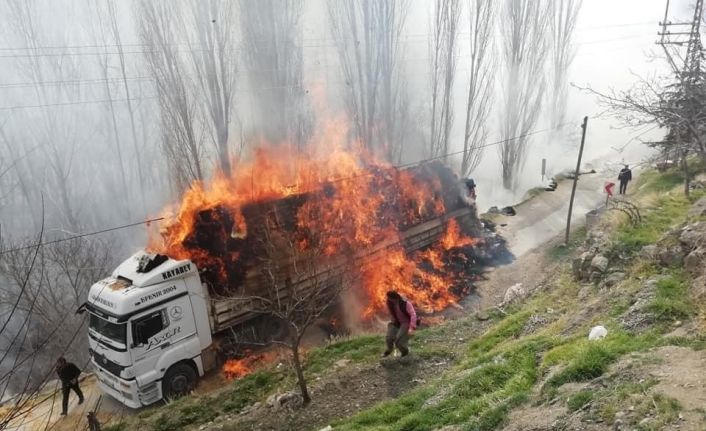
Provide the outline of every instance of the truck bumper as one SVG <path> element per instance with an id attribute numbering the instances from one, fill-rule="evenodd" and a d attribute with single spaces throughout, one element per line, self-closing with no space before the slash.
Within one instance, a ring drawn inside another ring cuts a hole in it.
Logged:
<path id="1" fill-rule="evenodd" d="M 111 396 L 121 403 L 131 408 L 137 408 L 142 407 L 138 393 L 138 388 L 135 380 L 125 380 L 117 377 L 103 369 L 97 364 L 93 362 L 99 386 L 102 392 Z"/>

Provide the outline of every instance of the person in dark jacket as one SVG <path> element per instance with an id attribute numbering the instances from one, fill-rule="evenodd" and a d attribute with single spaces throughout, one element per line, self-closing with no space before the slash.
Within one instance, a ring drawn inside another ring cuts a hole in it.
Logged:
<path id="1" fill-rule="evenodd" d="M 625 165 L 618 175 L 618 179 L 620 183 L 619 192 L 621 194 L 625 194 L 628 183 L 632 180 L 632 175 L 631 171 L 627 165 Z"/>
<path id="2" fill-rule="evenodd" d="M 417 319 L 416 312 L 411 302 L 404 299 L 397 291 L 387 291 L 387 306 L 392 319 L 388 326 L 386 337 L 387 348 L 383 354 L 383 358 L 389 356 L 393 351 L 396 346 L 404 358 L 409 352 L 408 344 L 409 336 L 417 327 Z"/>
<path id="3" fill-rule="evenodd" d="M 65 357 L 59 357 L 56 363 L 56 371 L 61 382 L 63 399 L 62 400 L 62 416 L 66 415 L 67 413 L 70 390 L 74 390 L 79 398 L 78 404 L 82 404 L 84 400 L 84 396 L 78 384 L 78 378 L 81 373 L 80 369 L 74 364 L 66 361 Z"/>

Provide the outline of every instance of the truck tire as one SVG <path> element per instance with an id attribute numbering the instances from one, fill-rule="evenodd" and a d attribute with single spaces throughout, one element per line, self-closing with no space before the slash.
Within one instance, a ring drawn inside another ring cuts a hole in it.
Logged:
<path id="1" fill-rule="evenodd" d="M 286 321 L 269 315 L 265 322 L 264 327 L 264 339 L 268 342 L 282 342 L 288 340 L 289 332 L 289 327 Z"/>
<path id="2" fill-rule="evenodd" d="M 189 393 L 195 388 L 197 381 L 197 374 L 193 367 L 183 361 L 170 367 L 165 374 L 162 383 L 162 387 L 163 397 L 166 399 L 176 399 Z"/>

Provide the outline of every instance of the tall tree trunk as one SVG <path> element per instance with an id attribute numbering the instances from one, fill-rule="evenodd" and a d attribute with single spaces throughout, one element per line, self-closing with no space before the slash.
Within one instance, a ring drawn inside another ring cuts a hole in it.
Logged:
<path id="1" fill-rule="evenodd" d="M 293 342 L 291 346 L 294 366 L 304 405 L 308 405 L 311 401 L 310 394 L 309 395 L 307 384 L 304 375 L 302 365 L 300 358 L 300 354 L 299 349 L 301 340 L 299 335 L 295 335 L 296 338 Z"/>
<path id="2" fill-rule="evenodd" d="M 140 148 L 137 137 L 134 108 L 133 108 L 131 91 L 128 83 L 128 79 L 126 71 L 126 64 L 120 31 L 117 21 L 117 15 L 113 0 L 108 0 L 108 13 L 110 21 L 110 26 L 113 38 L 117 49 L 123 88 L 125 93 L 126 105 L 129 113 L 130 129 L 134 154 L 134 160 L 137 172 L 138 186 L 143 211 L 147 212 L 145 193 L 146 186 L 143 175 L 142 160 Z M 142 145 L 144 148 L 145 142 L 143 139 Z"/>
<path id="3" fill-rule="evenodd" d="M 467 176 L 480 164 L 484 145 L 487 138 L 487 130 L 486 123 L 491 107 L 493 83 L 492 73 L 494 65 L 491 51 L 491 38 L 494 19 L 494 11 L 493 0 L 471 0 L 469 15 L 470 45 L 471 52 L 470 65 L 470 79 L 467 98 L 463 154 L 461 170 L 462 175 Z"/>
<path id="4" fill-rule="evenodd" d="M 519 185 L 519 177 L 525 164 L 530 140 L 528 136 L 537 123 L 542 106 L 542 101 L 546 87 L 544 72 L 547 54 L 546 31 L 548 23 L 548 0 L 504 0 L 502 22 L 504 28 L 502 48 L 504 60 L 505 77 L 504 96 L 504 105 L 500 113 L 501 137 L 503 141 L 498 150 L 502 167 L 503 185 L 506 189 L 516 191 Z"/>

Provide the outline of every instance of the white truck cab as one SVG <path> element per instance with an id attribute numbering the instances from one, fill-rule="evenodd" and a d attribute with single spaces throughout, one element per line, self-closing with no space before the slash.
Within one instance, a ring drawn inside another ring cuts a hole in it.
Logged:
<path id="1" fill-rule="evenodd" d="M 188 393 L 213 362 L 210 350 L 212 340 L 208 308 L 208 291 L 201 281 L 195 265 L 189 260 L 175 260 L 159 255 L 153 255 L 140 251 L 126 260 L 108 277 L 92 285 L 86 302 L 78 311 L 89 311 L 89 341 L 91 358 L 101 389 L 127 406 L 135 408 L 151 404 L 163 398 L 171 398 Z"/>

